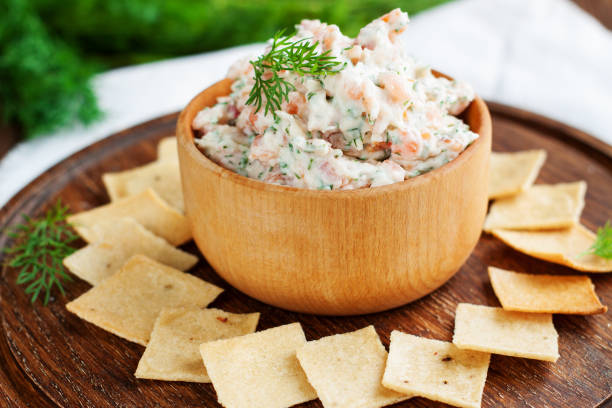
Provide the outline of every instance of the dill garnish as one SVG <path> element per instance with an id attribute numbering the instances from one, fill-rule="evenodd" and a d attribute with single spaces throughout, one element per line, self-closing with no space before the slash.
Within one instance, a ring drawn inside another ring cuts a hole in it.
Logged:
<path id="1" fill-rule="evenodd" d="M 585 253 L 588 253 L 596 255 L 606 259 L 612 259 L 612 227 L 610 224 L 610 220 L 608 220 L 604 226 L 598 228 L 596 240 L 593 244 Z"/>
<path id="2" fill-rule="evenodd" d="M 288 99 L 288 94 L 295 89 L 294 85 L 279 75 L 283 71 L 295 72 L 301 76 L 306 75 L 318 76 L 323 75 L 332 75 L 342 70 L 346 65 L 330 54 L 330 49 L 322 53 L 317 53 L 316 48 L 320 42 L 311 43 L 305 38 L 294 41 L 290 41 L 291 36 L 284 36 L 284 29 L 274 35 L 269 52 L 262 55 L 256 60 L 250 62 L 254 69 L 254 76 L 255 82 L 246 103 L 255 106 L 257 112 L 261 109 L 265 98 L 265 114 L 271 111 L 276 118 L 275 111 L 280 109 L 283 101 Z"/>
<path id="3" fill-rule="evenodd" d="M 3 250 L 9 257 L 7 264 L 11 267 L 20 268 L 16 283 L 20 285 L 28 284 L 24 292 L 30 296 L 33 304 L 42 294 L 44 295 L 43 304 L 47 306 L 54 286 L 64 295 L 62 280 L 71 281 L 70 276 L 66 272 L 62 263 L 63 259 L 76 250 L 68 245 L 79 238 L 71 231 L 70 226 L 66 221 L 68 209 L 59 199 L 54 207 L 47 211 L 44 217 L 39 219 L 34 219 L 24 214 L 23 216 L 24 222 L 13 229 L 7 236 L 15 240 L 13 246 Z"/>

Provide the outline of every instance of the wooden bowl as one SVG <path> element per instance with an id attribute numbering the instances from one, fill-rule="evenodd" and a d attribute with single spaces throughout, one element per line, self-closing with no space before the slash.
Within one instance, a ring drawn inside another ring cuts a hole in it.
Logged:
<path id="1" fill-rule="evenodd" d="M 195 147 L 191 122 L 200 110 L 215 103 L 217 96 L 228 95 L 231 82 L 226 78 L 198 94 L 182 112 L 177 123 L 178 149 L 186 211 L 196 244 L 211 266 L 230 284 L 239 290 L 263 302 L 282 308 L 300 312 L 330 315 L 355 315 L 386 310 L 405 304 L 428 294 L 446 282 L 464 263 L 477 243 L 486 213 L 489 159 L 491 147 L 491 120 L 486 104 L 477 97 L 463 115 L 464 119 L 480 137 L 453 161 L 433 171 L 405 181 L 380 187 L 343 191 L 318 191 L 269 184 L 241 176 L 214 163 Z"/>

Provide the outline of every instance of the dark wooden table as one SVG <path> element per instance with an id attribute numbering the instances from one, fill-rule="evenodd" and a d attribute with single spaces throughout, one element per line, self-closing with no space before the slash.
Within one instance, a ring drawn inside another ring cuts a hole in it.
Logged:
<path id="1" fill-rule="evenodd" d="M 602 23 L 607 29 L 612 29 L 612 0 L 571 0 L 584 10 L 590 14 Z"/>
<path id="2" fill-rule="evenodd" d="M 0 278 L 0 407 L 160 407 L 164 406 L 217 407 L 212 385 L 138 380 L 132 377 L 143 348 L 104 331 L 79 319 L 64 309 L 66 301 L 75 298 L 90 287 L 87 283 L 77 280 L 67 285 L 67 298 L 59 297 L 49 306 L 31 305 L 22 288 L 15 284 L 16 271 L 5 267 Z M 260 303 L 231 288 L 202 260 L 191 272 L 227 290 L 211 306 L 234 312 L 262 312 L 259 330 L 295 321 L 301 321 L 308 339 L 349 331 L 374 323 L 386 347 L 393 328 L 435 339 L 451 340 L 455 306 L 461 302 L 499 306 L 485 271 L 488 265 L 520 271 L 568 274 L 573 272 L 567 268 L 531 258 L 511 249 L 486 233 L 464 266 L 447 284 L 429 296 L 398 309 L 365 316 L 333 318 L 291 313 Z M 592 316 L 554 316 L 554 322 L 559 334 L 560 359 L 557 364 L 493 355 L 483 398 L 483 407 L 593 407 L 609 402 L 612 388 L 612 317 L 609 313 Z M 582 222 L 592 230 L 612 217 L 612 147 L 583 133 L 559 123 L 517 109 L 491 104 L 494 128 L 494 149 L 500 152 L 542 147 L 550 154 L 536 182 L 547 183 L 584 179 L 589 182 Z M 30 184 L 0 210 L 0 228 L 16 225 L 22 213 L 38 216 L 60 196 L 76 212 L 108 202 L 100 177 L 102 173 L 130 168 L 154 159 L 156 142 L 174 131 L 175 115 L 170 115 L 127 130 L 97 143 L 63 161 Z M 594 282 L 603 303 L 612 306 L 612 275 L 592 274 Z M 442 405 L 420 398 L 414 398 L 396 407 L 425 407 Z M 6 236 L 1 235 L 0 248 L 10 243 Z M 187 244 L 185 249 L 197 254 L 194 244 Z M 303 407 L 321 407 L 317 401 Z"/>

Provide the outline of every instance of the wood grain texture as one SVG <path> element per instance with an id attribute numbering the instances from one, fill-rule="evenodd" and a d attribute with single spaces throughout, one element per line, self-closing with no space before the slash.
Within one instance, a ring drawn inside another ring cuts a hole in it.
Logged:
<path id="1" fill-rule="evenodd" d="M 612 0 L 571 0 L 575 3 L 585 11 L 587 12 L 597 19 L 604 26 L 608 29 L 612 31 Z"/>
<path id="2" fill-rule="evenodd" d="M 472 130 L 481 136 L 450 163 L 419 177 L 380 187 L 341 191 L 310 190 L 270 184 L 241 176 L 212 162 L 195 147 L 191 125 L 196 114 L 205 107 L 215 105 L 217 97 L 229 94 L 231 82 L 226 79 L 212 86 L 195 97 L 180 115 L 177 126 L 178 149 L 186 211 L 195 241 L 208 262 L 222 278 L 244 293 L 271 305 L 299 312 L 330 315 L 351 315 L 377 312 L 397 307 L 424 296 L 444 284 L 464 263 L 478 241 L 487 207 L 489 158 L 491 147 L 491 119 L 486 105 L 478 97 L 467 109 L 465 117 Z"/>
<path id="3" fill-rule="evenodd" d="M 67 298 L 58 298 L 49 307 L 31 306 L 21 287 L 15 285 L 16 270 L 4 267 L 0 280 L 0 312 L 2 316 L 0 343 L 0 406 L 19 407 L 217 407 L 212 385 L 139 380 L 132 377 L 144 347 L 121 339 L 80 320 L 66 311 L 63 304 L 90 288 L 85 282 L 76 280 L 67 285 Z M 406 306 L 386 312 L 356 317 L 324 317 L 287 312 L 261 303 L 238 292 L 221 279 L 203 259 L 191 272 L 227 290 L 211 306 L 234 312 L 262 312 L 259 330 L 295 321 L 301 321 L 308 339 L 355 330 L 374 323 L 386 347 L 393 329 L 441 340 L 451 340 L 455 307 L 460 301 L 499 307 L 485 269 L 489 265 L 517 271 L 568 274 L 572 270 L 520 254 L 488 235 L 483 235 L 468 261 L 449 282 L 433 293 Z M 612 388 L 612 319 L 609 313 L 592 316 L 554 316 L 554 322 L 560 336 L 559 344 L 560 358 L 556 364 L 493 355 L 483 398 L 483 407 L 591 407 L 608 405 Z M 39 216 L 60 196 L 76 212 L 108 202 L 101 181 L 102 172 L 122 170 L 154 160 L 156 141 L 174 132 L 176 116 L 172 115 L 138 126 L 99 142 L 72 156 L 48 171 L 14 197 L 0 212 L 0 228 L 17 224 L 21 213 Z M 550 153 L 537 182 L 548 183 L 585 179 L 589 184 L 582 222 L 592 229 L 612 217 L 612 150 L 584 133 L 547 119 L 511 108 L 491 104 L 494 129 L 493 150 L 510 151 L 532 148 L 544 148 Z M 612 275 L 591 275 L 603 304 L 612 305 Z M 440 407 L 444 405 L 416 397 L 394 407 Z M 4 233 L 0 238 L 0 248 L 9 244 Z M 195 245 L 189 244 L 184 249 L 197 254 Z M 322 407 L 317 401 L 301 407 Z"/>

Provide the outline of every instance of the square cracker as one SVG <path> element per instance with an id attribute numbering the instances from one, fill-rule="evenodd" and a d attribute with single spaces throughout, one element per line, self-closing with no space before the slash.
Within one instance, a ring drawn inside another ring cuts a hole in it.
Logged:
<path id="1" fill-rule="evenodd" d="M 143 166 L 120 172 L 108 173 L 103 174 L 102 180 L 112 201 L 116 201 L 122 198 L 128 197 L 141 192 L 149 188 L 153 190 L 165 201 L 171 206 L 184 213 L 184 205 L 179 166 L 178 161 L 174 160 L 163 160 L 150 163 Z"/>
<path id="2" fill-rule="evenodd" d="M 586 183 L 582 181 L 570 183 L 563 183 L 552 185 L 535 185 L 518 195 L 493 201 L 484 225 L 485 232 L 496 228 L 533 230 L 570 227 L 577 224 L 584 205 L 584 198 L 586 190 Z"/>
<path id="3" fill-rule="evenodd" d="M 487 352 L 509 356 L 529 358 L 555 362 L 558 358 L 558 335 L 554 327 L 551 314 L 527 313 L 508 311 L 501 308 L 482 306 L 462 303 L 456 308 L 455 325 L 453 343 L 460 348 Z"/>
<path id="4" fill-rule="evenodd" d="M 119 271 L 85 293 L 66 305 L 66 309 L 93 324 L 128 340 L 144 345 L 148 343 L 157 316 L 163 308 L 172 307 L 191 306 L 204 308 L 216 298 L 223 290 L 196 277 L 161 264 L 141 255 L 135 255 Z"/>
<path id="5" fill-rule="evenodd" d="M 202 344 L 200 350 L 207 371 L 217 395 L 219 403 L 227 408 L 284 408 L 315 399 L 316 394 L 308 382 L 296 358 L 296 351 L 307 342 L 300 323 L 293 323 L 246 335 Z"/>
<path id="6" fill-rule="evenodd" d="M 142 254 L 154 260 L 182 271 L 189 269 L 198 262 L 198 258 L 191 254 L 171 246 L 168 242 L 152 233 L 132 219 L 128 218 L 121 218 L 112 220 L 104 220 L 92 226 L 92 233 L 98 237 L 97 241 L 82 248 L 65 258 L 63 262 L 70 272 L 91 284 L 96 285 L 116 272 L 133 255 Z"/>
<path id="7" fill-rule="evenodd" d="M 491 233 L 509 246 L 521 252 L 537 258 L 567 266 L 576 270 L 588 272 L 612 272 L 612 259 L 606 259 L 593 254 L 586 253 L 596 240 L 596 235 L 580 224 L 567 229 L 544 231 L 516 231 L 497 229 L 493 229 Z"/>
<path id="8" fill-rule="evenodd" d="M 205 369 L 199 349 L 201 343 L 248 334 L 255 331 L 259 318 L 259 313 L 241 314 L 235 314 L 216 309 L 186 308 L 162 309 L 157 319 L 147 347 L 139 362 L 135 375 L 138 378 L 174 381 L 211 382 Z"/>
<path id="9" fill-rule="evenodd" d="M 490 359 L 490 354 L 477 351 L 463 350 L 448 342 L 419 337 L 394 330 L 391 334 L 390 350 L 382 382 L 384 386 L 397 391 L 416 395 L 461 407 L 475 408 L 480 407 Z"/>
<path id="10" fill-rule="evenodd" d="M 512 196 L 517 194 L 525 190 L 531 186 L 536 178 L 546 158 L 546 150 L 528 150 L 510 153 L 502 153 L 492 152 L 491 155 L 489 177 L 489 199 L 493 199 Z"/>
<path id="11" fill-rule="evenodd" d="M 191 240 L 191 231 L 186 217 L 175 209 L 171 207 L 164 201 L 150 188 L 140 193 L 87 211 L 68 216 L 68 221 L 82 238 L 89 243 L 96 242 L 98 238 L 92 230 L 92 226 L 101 221 L 126 217 L 132 218 L 156 235 L 161 237 L 173 245 L 179 245 Z"/>
<path id="12" fill-rule="evenodd" d="M 537 275 L 513 272 L 493 267 L 488 268 L 490 280 L 496 295 L 505 310 L 540 313 L 587 314 L 606 313 L 607 307 L 601 304 L 594 290 L 594 286 L 590 278 L 586 276 L 550 275 L 541 274 Z"/>
<path id="13" fill-rule="evenodd" d="M 314 388 L 324 407 L 369 407 L 373 408 L 386 406 L 411 397 L 385 388 L 381 384 L 387 353 L 372 325 L 356 331 L 325 337 L 315 341 L 308 342 L 296 352 L 298 359 L 307 376 L 310 383 Z"/>
<path id="14" fill-rule="evenodd" d="M 157 155 L 159 161 L 166 160 L 178 160 L 177 140 L 175 136 L 172 136 L 161 139 L 157 146 Z"/>

